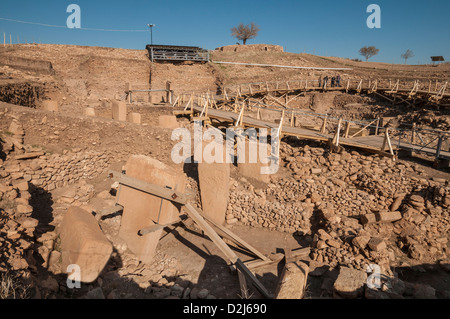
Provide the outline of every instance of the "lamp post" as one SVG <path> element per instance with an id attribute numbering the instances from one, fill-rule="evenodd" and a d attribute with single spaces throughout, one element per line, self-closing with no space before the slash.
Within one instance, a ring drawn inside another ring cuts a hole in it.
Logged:
<path id="1" fill-rule="evenodd" d="M 152 31 L 153 27 L 157 26 L 154 24 L 148 24 L 149 28 L 150 26 L 151 36 L 151 46 L 153 44 L 153 40 Z"/>

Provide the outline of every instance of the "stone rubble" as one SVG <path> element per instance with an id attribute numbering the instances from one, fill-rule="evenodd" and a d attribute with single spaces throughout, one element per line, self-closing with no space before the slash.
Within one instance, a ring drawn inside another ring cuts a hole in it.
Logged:
<path id="1" fill-rule="evenodd" d="M 294 142 L 281 144 L 281 156 L 286 174 L 271 178 L 266 187 L 253 185 L 247 178 L 231 179 L 225 224 L 241 224 L 285 232 L 306 240 L 311 247 L 310 276 L 323 277 L 323 291 L 337 298 L 433 298 L 449 295 L 447 291 L 438 291 L 430 286 L 408 283 L 399 279 L 394 267 L 434 264 L 449 272 L 450 185 L 448 180 L 437 178 L 429 179 L 419 166 L 374 155 L 362 155 L 357 152 L 330 153 L 327 148 Z M 56 231 L 48 226 L 58 227 L 69 206 L 80 207 L 95 214 L 98 209 L 115 205 L 115 196 L 106 190 L 97 194 L 88 180 L 102 174 L 110 165 L 111 154 L 77 149 L 66 150 L 61 154 L 46 154 L 33 159 L 17 160 L 13 156 L 30 150 L 23 142 L 23 131 L 18 121 L 12 121 L 10 128 L 12 135 L 2 139 L 2 150 L 7 157 L 0 160 L 0 272 L 15 270 L 31 283 L 34 298 L 53 298 L 69 292 L 62 277 L 60 241 Z M 181 273 L 179 262 L 158 250 L 151 265 L 142 264 L 115 238 L 122 219 L 120 215 L 99 220 L 101 228 L 116 250 L 95 283 L 89 285 L 79 298 L 136 298 L 135 290 L 120 289 L 114 283 L 124 278 L 135 283 L 145 298 L 215 299 L 208 290 L 192 285 L 190 277 Z M 48 225 L 42 225 L 36 214 L 34 196 L 42 196 L 51 193 L 52 197 L 53 221 Z M 369 265 L 380 265 L 381 273 L 386 279 L 380 289 L 372 289 L 361 284 Z M 196 194 L 195 202 L 200 203 L 197 180 L 188 177 L 188 188 Z M 53 275 L 42 278 L 38 276 L 42 266 Z M 339 271 L 337 278 L 332 280 L 325 276 L 334 269 Z"/>
<path id="2" fill-rule="evenodd" d="M 422 169 L 415 165 L 374 155 L 363 156 L 356 152 L 330 153 L 321 147 L 301 146 L 293 146 L 283 143 L 281 149 L 281 157 L 291 176 L 271 180 L 266 189 L 256 188 L 244 178 L 234 182 L 231 188 L 226 218 L 228 223 L 239 223 L 256 227 L 263 227 L 304 237 L 311 245 L 311 259 L 321 265 L 326 264 L 333 268 L 340 268 L 344 267 L 364 272 L 370 264 L 380 265 L 382 274 L 394 277 L 393 265 L 441 264 L 443 269 L 448 265 L 450 249 L 448 245 L 450 222 L 450 188 L 449 181 L 437 178 L 427 179 Z"/>

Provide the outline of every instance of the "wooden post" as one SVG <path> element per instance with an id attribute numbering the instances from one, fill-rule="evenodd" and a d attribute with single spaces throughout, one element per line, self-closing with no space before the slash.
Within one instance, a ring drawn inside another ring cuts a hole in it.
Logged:
<path id="1" fill-rule="evenodd" d="M 291 117 L 291 127 L 294 127 L 294 112 L 292 112 Z"/>
<path id="2" fill-rule="evenodd" d="M 380 124 L 380 120 L 382 119 L 378 118 L 376 124 L 375 135 L 379 135 L 378 134 Z"/>
<path id="3" fill-rule="evenodd" d="M 166 81 L 166 103 L 171 103 L 171 83 L 170 81 Z"/>
<path id="4" fill-rule="evenodd" d="M 326 131 L 326 126 L 328 114 L 326 114 L 324 119 L 323 122 L 321 129 L 321 133 L 325 133 Z"/>
<path id="5" fill-rule="evenodd" d="M 412 126 L 412 131 L 411 129 L 412 134 L 411 139 L 411 144 L 415 144 L 416 141 L 415 136 L 416 127 L 416 123 L 413 123 Z"/>
<path id="6" fill-rule="evenodd" d="M 243 125 L 243 120 L 245 109 L 245 103 L 242 103 L 242 108 L 240 118 L 239 124 L 238 122 L 239 127 L 242 127 Z"/>
<path id="7" fill-rule="evenodd" d="M 389 135 L 389 130 L 390 129 L 386 128 L 385 133 L 385 137 L 383 141 L 383 144 L 381 150 L 382 151 L 384 152 L 385 150 L 386 144 L 388 144 L 390 154 L 393 155 L 394 155 L 394 153 L 392 147 L 392 146 Z"/>
<path id="8" fill-rule="evenodd" d="M 261 119 L 260 108 L 261 107 L 258 107 L 257 112 L 257 119 L 260 120 Z"/>
<path id="9" fill-rule="evenodd" d="M 347 121 L 346 124 L 345 132 L 344 137 L 347 138 L 348 138 L 350 127 L 350 121 Z"/>
<path id="10" fill-rule="evenodd" d="M 394 155 L 394 152 L 393 151 L 391 142 L 389 134 L 388 129 L 386 129 L 386 134 L 388 146 L 389 147 L 389 151 L 391 155 Z"/>
<path id="11" fill-rule="evenodd" d="M 256 288 L 267 298 L 272 298 L 272 297 L 265 288 L 240 260 L 237 256 L 223 240 L 202 217 L 202 216 L 196 209 L 196 208 L 189 203 L 188 203 L 183 207 L 187 208 L 185 210 L 189 216 L 196 224 L 200 226 L 205 233 L 216 245 L 228 259 L 234 265 L 248 276 L 249 276 Z"/>
<path id="12" fill-rule="evenodd" d="M 385 134 L 381 149 L 382 152 L 384 152 L 387 141 L 388 132 L 388 128 L 385 129 Z"/>
<path id="13" fill-rule="evenodd" d="M 285 110 L 283 110 L 282 113 L 281 120 L 280 118 L 279 131 L 278 129 L 279 135 L 279 142 L 278 146 L 279 145 L 281 144 L 282 134 L 282 128 L 285 114 Z M 278 147 L 278 155 L 277 155 L 279 158 L 279 153 L 280 147 Z"/>
<path id="14" fill-rule="evenodd" d="M 438 162 L 442 147 L 443 141 L 443 137 L 445 137 L 441 134 L 439 137 L 438 144 L 436 149 L 435 160 L 436 164 Z"/>
<path id="15" fill-rule="evenodd" d="M 337 129 L 337 130 L 333 139 L 333 144 L 337 146 L 339 146 L 339 140 L 341 127 L 342 119 L 340 118 L 338 122 Z"/>

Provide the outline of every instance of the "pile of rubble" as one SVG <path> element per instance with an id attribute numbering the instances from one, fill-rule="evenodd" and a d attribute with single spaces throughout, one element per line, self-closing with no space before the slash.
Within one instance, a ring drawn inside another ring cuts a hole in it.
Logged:
<path id="1" fill-rule="evenodd" d="M 380 266 L 382 274 L 392 277 L 394 274 L 391 267 L 425 264 L 439 264 L 448 271 L 450 251 L 448 244 L 450 224 L 450 186 L 448 180 L 439 178 L 427 179 L 419 166 L 374 155 L 364 156 L 356 152 L 336 154 L 330 153 L 321 147 L 311 147 L 307 145 L 293 146 L 282 143 L 281 157 L 292 176 L 272 180 L 266 189 L 256 189 L 245 179 L 232 183 L 226 221 L 230 224 L 238 222 L 256 227 L 267 227 L 271 229 L 295 234 L 307 240 L 312 247 L 310 257 L 314 263 L 334 268 L 347 268 L 364 272 L 369 265 L 375 264 Z"/>

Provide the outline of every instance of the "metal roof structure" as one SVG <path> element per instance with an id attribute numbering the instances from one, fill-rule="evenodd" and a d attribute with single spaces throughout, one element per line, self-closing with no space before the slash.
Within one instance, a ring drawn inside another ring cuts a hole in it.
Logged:
<path id="1" fill-rule="evenodd" d="M 146 48 L 148 50 L 150 58 L 152 62 L 157 61 L 186 61 L 205 62 L 209 62 L 209 51 L 199 47 L 187 46 L 165 45 L 147 45 Z"/>

